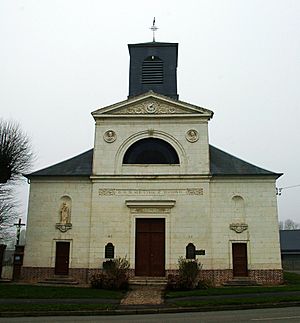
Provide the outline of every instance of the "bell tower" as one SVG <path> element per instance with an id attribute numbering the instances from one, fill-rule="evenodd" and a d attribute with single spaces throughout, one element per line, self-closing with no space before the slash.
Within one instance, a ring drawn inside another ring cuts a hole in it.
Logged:
<path id="1" fill-rule="evenodd" d="M 149 91 L 151 90 L 155 92 L 172 98 L 178 100 L 177 87 L 177 69 L 178 47 L 178 43 L 171 43 L 157 42 L 153 41 L 148 43 L 130 44 L 128 45 L 130 57 L 129 89 L 129 98 Z"/>

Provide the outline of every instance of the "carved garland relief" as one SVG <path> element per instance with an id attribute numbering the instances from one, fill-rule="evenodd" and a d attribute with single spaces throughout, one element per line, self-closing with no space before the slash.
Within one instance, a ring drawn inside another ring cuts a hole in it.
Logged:
<path id="1" fill-rule="evenodd" d="M 229 226 L 231 230 L 235 231 L 237 233 L 241 233 L 246 230 L 248 229 L 248 225 L 245 223 L 231 223 L 233 224 L 229 224 L 231 225 Z"/>
<path id="2" fill-rule="evenodd" d="M 125 108 L 115 112 L 114 114 L 128 115 L 129 114 L 187 114 L 188 112 L 183 109 L 179 108 L 178 107 L 164 104 L 154 101 L 147 101 L 142 103 Z"/>

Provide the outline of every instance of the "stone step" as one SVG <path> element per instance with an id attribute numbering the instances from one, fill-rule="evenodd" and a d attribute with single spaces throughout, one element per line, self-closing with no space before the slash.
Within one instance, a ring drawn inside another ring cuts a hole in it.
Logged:
<path id="1" fill-rule="evenodd" d="M 43 284 L 60 285 L 77 285 L 78 283 L 73 277 L 65 276 L 57 276 L 59 275 L 51 277 L 50 277 L 38 282 L 39 284 Z"/>
<path id="2" fill-rule="evenodd" d="M 166 286 L 167 282 L 167 279 L 164 277 L 134 277 L 129 280 L 129 285 L 132 286 Z"/>
<path id="3" fill-rule="evenodd" d="M 245 286 L 259 286 L 260 284 L 255 281 L 254 281 L 247 277 L 236 277 L 231 280 L 227 282 L 223 283 L 223 286 L 230 286 L 234 287 Z"/>

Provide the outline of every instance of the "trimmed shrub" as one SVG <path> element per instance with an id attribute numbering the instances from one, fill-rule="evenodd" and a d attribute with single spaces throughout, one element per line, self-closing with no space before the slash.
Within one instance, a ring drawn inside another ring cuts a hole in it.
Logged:
<path id="1" fill-rule="evenodd" d="M 182 258 L 184 257 L 180 257 L 178 261 L 179 271 L 178 270 L 178 275 L 169 275 L 168 278 L 167 289 L 172 290 L 189 290 L 194 289 L 198 287 L 199 279 L 199 274 L 202 267 L 202 266 L 197 259 L 191 259 L 193 260 Z M 200 284 L 199 288 L 202 285 Z"/>
<path id="2" fill-rule="evenodd" d="M 128 283 L 129 277 L 128 272 L 130 265 L 126 258 L 117 258 L 104 263 L 103 264 L 103 272 L 95 274 L 91 276 L 90 281 L 92 288 L 105 289 L 119 290 L 120 289 L 125 290 L 123 289 L 128 289 Z"/>

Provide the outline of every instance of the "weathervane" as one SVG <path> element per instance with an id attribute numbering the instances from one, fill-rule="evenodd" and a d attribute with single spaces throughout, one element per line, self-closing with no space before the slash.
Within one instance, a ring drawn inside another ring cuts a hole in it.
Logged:
<path id="1" fill-rule="evenodd" d="M 149 28 L 152 30 L 153 34 L 153 42 L 155 42 L 155 33 L 158 29 L 157 25 L 156 27 L 155 24 L 155 16 L 153 19 L 153 25 Z"/>

